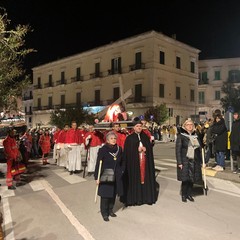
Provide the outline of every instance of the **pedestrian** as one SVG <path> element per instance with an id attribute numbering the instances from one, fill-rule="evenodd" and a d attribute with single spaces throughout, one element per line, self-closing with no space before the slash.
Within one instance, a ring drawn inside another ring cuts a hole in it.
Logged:
<path id="1" fill-rule="evenodd" d="M 123 161 L 125 169 L 124 176 L 124 196 L 120 199 L 126 206 L 130 206 L 146 204 L 154 204 L 157 200 L 157 185 L 155 175 L 155 169 L 153 153 L 153 146 L 150 139 L 143 130 L 143 126 L 141 120 L 138 118 L 134 118 L 133 123 L 133 132 L 128 136 L 125 141 L 123 153 Z"/>
<path id="2" fill-rule="evenodd" d="M 240 117 L 238 112 L 234 112 L 233 116 L 233 120 L 232 127 L 230 134 L 230 148 L 232 152 L 233 157 L 236 159 L 236 165 L 234 170 L 233 173 L 240 174 Z"/>
<path id="3" fill-rule="evenodd" d="M 202 181 L 201 162 L 202 164 L 201 157 L 201 149 L 199 140 L 195 130 L 194 122 L 190 119 L 187 119 L 179 130 L 176 141 L 176 145 L 175 152 L 176 150 L 177 170 L 177 180 L 181 182 L 181 192 L 182 202 L 187 202 L 187 200 L 194 202 L 194 199 L 192 195 L 193 185 L 198 182 Z"/>
<path id="4" fill-rule="evenodd" d="M 7 137 L 3 140 L 4 152 L 5 156 L 7 160 L 7 164 L 6 183 L 7 185 L 9 190 L 15 190 L 16 188 L 13 183 L 13 181 L 16 181 L 16 185 L 17 187 L 20 182 L 20 175 L 17 175 L 13 176 L 11 171 L 12 169 L 13 164 L 17 161 L 21 154 L 18 148 L 18 146 L 15 137 L 15 132 L 13 128 L 8 129 L 8 133 Z"/>
<path id="5" fill-rule="evenodd" d="M 100 210 L 104 221 L 109 221 L 109 216 L 114 217 L 118 216 L 113 212 L 113 210 L 115 203 L 116 195 L 121 196 L 123 193 L 122 175 L 123 171 L 122 166 L 122 150 L 121 146 L 117 145 L 117 134 L 111 131 L 106 134 L 106 143 L 99 149 L 97 159 L 94 175 L 95 180 L 97 181 L 96 184 L 99 184 L 98 190 L 98 194 L 101 198 L 100 205 Z M 98 175 L 100 163 L 101 159 L 102 161 L 101 173 L 105 169 L 114 169 L 115 177 L 115 181 L 109 183 L 98 181 Z"/>
<path id="6" fill-rule="evenodd" d="M 42 164 L 44 165 L 49 164 L 47 160 L 47 158 L 50 152 L 51 148 L 51 138 L 49 132 L 48 128 L 47 130 L 46 128 L 43 133 L 40 136 L 39 141 L 39 145 L 41 149 L 42 155 Z"/>
<path id="7" fill-rule="evenodd" d="M 224 119 L 222 115 L 220 110 L 216 109 L 214 113 L 214 118 L 213 123 L 211 129 L 212 136 L 214 136 L 214 147 L 216 164 L 218 164 L 216 166 L 212 168 L 213 170 L 218 171 L 223 171 L 225 168 L 225 157 L 227 149 L 228 134 Z"/>

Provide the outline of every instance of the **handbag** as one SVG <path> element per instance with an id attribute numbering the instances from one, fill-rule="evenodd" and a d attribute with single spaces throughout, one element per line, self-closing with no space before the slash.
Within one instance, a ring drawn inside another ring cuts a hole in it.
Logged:
<path id="1" fill-rule="evenodd" d="M 26 166 L 22 163 L 18 161 L 14 161 L 12 165 L 11 172 L 12 175 L 14 176 L 25 172 L 26 168 Z"/>
<path id="2" fill-rule="evenodd" d="M 103 182 L 106 183 L 111 182 L 115 182 L 115 176 L 114 169 L 104 169 L 103 172 L 100 177 L 100 182 L 103 183 Z"/>

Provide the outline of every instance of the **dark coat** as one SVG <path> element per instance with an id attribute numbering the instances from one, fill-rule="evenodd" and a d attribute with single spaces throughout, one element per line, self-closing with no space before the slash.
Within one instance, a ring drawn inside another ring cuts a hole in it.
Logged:
<path id="1" fill-rule="evenodd" d="M 123 169 L 121 165 L 122 163 L 122 149 L 120 146 L 116 145 L 112 146 L 108 144 L 105 144 L 99 149 L 94 175 L 95 180 L 99 179 L 98 178 L 98 172 L 99 168 L 100 160 L 102 160 L 101 174 L 103 171 L 103 169 L 111 168 L 114 169 L 115 167 L 115 173 L 116 181 L 113 183 L 101 183 L 99 184 L 98 193 L 99 196 L 107 198 L 112 198 L 116 196 L 116 194 L 120 196 L 123 194 L 123 186 L 122 179 Z M 116 153 L 118 152 L 116 161 L 114 158 L 110 153 Z"/>
<path id="2" fill-rule="evenodd" d="M 183 166 L 181 170 L 178 166 L 177 169 L 177 180 L 180 181 L 185 181 L 198 182 L 202 181 L 202 175 L 201 166 L 202 162 L 201 153 L 201 149 L 200 147 L 195 149 L 194 152 L 194 159 L 188 159 L 187 154 L 189 142 L 190 141 L 188 137 L 181 134 L 184 134 L 182 133 L 189 135 L 189 134 L 185 129 L 181 128 L 177 136 L 176 145 L 176 155 L 177 165 L 178 165 L 182 164 Z M 194 133 L 193 131 L 192 135 L 196 135 L 195 131 Z"/>
<path id="3" fill-rule="evenodd" d="M 226 152 L 227 148 L 227 143 L 228 139 L 227 130 L 224 119 L 222 117 L 221 120 L 218 122 L 214 121 L 211 127 L 211 133 L 215 135 L 215 140 L 213 144 L 214 144 L 214 151 L 217 152 Z"/>
<path id="4" fill-rule="evenodd" d="M 145 179 L 144 184 L 141 184 L 140 167 L 139 153 L 138 151 L 139 143 L 139 139 L 137 133 L 133 133 L 128 136 L 125 141 L 123 155 L 123 160 L 125 165 L 124 180 L 124 196 L 125 198 L 121 200 L 128 206 L 134 205 L 149 204 L 154 204 L 157 200 L 157 185 L 155 175 L 155 169 L 153 153 L 153 147 L 150 142 L 149 137 L 142 131 L 140 134 L 141 141 L 144 147 L 146 147 L 146 154 Z"/>
<path id="5" fill-rule="evenodd" d="M 240 119 L 238 119 L 236 120 L 232 123 L 232 129 L 230 135 L 230 147 L 234 154 L 238 153 L 239 156 L 240 150 Z"/>

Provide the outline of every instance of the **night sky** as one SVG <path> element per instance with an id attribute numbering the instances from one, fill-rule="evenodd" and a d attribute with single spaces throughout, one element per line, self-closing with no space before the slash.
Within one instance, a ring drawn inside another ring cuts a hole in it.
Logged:
<path id="1" fill-rule="evenodd" d="M 187 0 L 121 1 L 105 1 L 77 0 L 59 1 L 51 0 L 47 1 L 41 0 L 0 0 L 0 6 L 5 8 L 12 26 L 16 26 L 17 24 L 30 25 L 33 31 L 28 33 L 26 39 L 26 48 L 34 48 L 38 52 L 29 54 L 25 60 L 25 64 L 28 69 L 42 64 L 85 51 L 103 45 L 152 30 L 158 31 L 168 36 L 175 34 L 178 40 L 202 51 L 199 56 L 200 59 L 236 57 L 240 57 L 240 0 Z"/>

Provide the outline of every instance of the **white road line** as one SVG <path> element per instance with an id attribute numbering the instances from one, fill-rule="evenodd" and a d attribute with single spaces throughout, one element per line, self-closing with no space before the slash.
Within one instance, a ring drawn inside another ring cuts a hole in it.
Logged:
<path id="1" fill-rule="evenodd" d="M 168 163 L 160 161 L 157 161 L 158 164 L 161 165 L 167 166 L 176 167 L 176 163 Z"/>
<path id="2" fill-rule="evenodd" d="M 169 169 L 167 168 L 166 168 L 155 165 L 155 169 L 162 171 L 165 171 Z"/>
<path id="3" fill-rule="evenodd" d="M 39 180 L 34 180 L 30 182 L 29 183 L 29 184 L 31 187 L 33 191 L 38 191 L 46 189 L 45 188 L 43 184 L 42 185 L 42 180 L 41 179 Z"/>
<path id="4" fill-rule="evenodd" d="M 2 198 L 5 198 L 15 196 L 15 191 L 13 190 L 8 190 L 8 187 L 6 186 L 1 186 L 0 189 L 0 196 L 1 194 Z"/>
<path id="5" fill-rule="evenodd" d="M 7 240 L 15 240 L 14 230 L 13 229 L 11 213 L 9 205 L 8 198 L 4 198 L 2 199 L 3 205 L 3 231 L 6 235 L 7 232 L 7 234 L 4 239 Z"/>
<path id="6" fill-rule="evenodd" d="M 55 169 L 57 170 L 52 170 L 53 172 L 71 184 L 73 184 L 81 182 L 87 181 L 87 180 L 79 176 L 74 174 L 72 175 L 69 174 L 69 172 L 62 169 Z"/>
<path id="7" fill-rule="evenodd" d="M 63 213 L 69 220 L 74 227 L 75 227 L 77 231 L 84 239 L 89 240 L 94 240 L 93 236 L 89 233 L 87 229 L 82 225 L 72 213 L 64 204 L 53 190 L 46 180 L 41 180 L 42 184 L 44 187 L 46 191 L 56 203 L 59 207 Z"/>
<path id="8" fill-rule="evenodd" d="M 225 180 L 214 178 L 209 178 L 207 179 L 209 183 L 213 185 L 214 188 L 219 190 L 220 191 L 224 190 L 225 191 L 226 191 L 230 193 L 235 193 L 240 195 L 240 191 L 239 187 L 238 187 L 231 182 L 232 181 Z"/>

